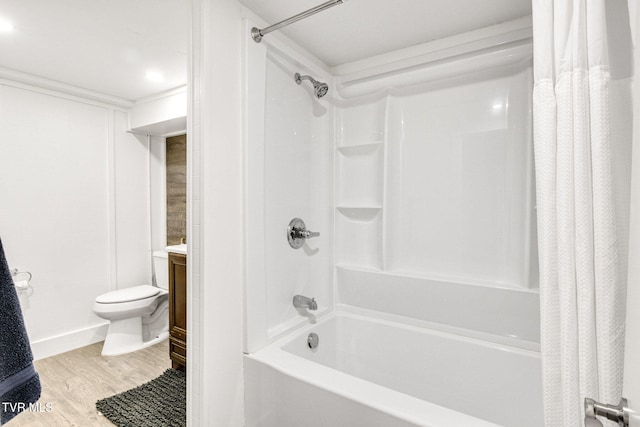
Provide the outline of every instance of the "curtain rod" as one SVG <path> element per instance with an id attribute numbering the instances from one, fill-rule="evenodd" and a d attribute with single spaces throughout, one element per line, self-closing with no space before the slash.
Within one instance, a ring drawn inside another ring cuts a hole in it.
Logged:
<path id="1" fill-rule="evenodd" d="M 259 29 L 256 27 L 251 28 L 251 35 L 255 42 L 259 43 L 264 35 L 295 22 L 342 3 L 348 0 L 329 0 L 329 1 L 279 22 L 263 29 Z"/>

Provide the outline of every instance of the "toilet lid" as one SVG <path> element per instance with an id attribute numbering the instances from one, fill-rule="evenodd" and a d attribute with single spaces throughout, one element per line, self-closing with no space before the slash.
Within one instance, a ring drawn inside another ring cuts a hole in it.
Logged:
<path id="1" fill-rule="evenodd" d="M 96 302 L 105 304 L 114 303 L 128 302 L 152 297 L 160 293 L 160 289 L 156 287 L 148 285 L 142 285 L 109 292 L 101 295 L 96 298 Z"/>

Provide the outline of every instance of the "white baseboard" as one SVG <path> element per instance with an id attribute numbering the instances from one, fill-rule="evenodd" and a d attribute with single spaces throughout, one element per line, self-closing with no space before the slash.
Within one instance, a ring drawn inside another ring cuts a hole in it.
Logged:
<path id="1" fill-rule="evenodd" d="M 104 340 L 108 329 L 109 322 L 104 323 L 86 328 L 33 342 L 31 344 L 34 360 L 37 360 L 52 356 L 95 343 Z"/>

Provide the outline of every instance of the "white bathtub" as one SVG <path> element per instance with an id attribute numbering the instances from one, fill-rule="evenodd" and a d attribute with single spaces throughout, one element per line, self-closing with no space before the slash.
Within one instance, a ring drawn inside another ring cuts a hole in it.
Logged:
<path id="1" fill-rule="evenodd" d="M 245 356 L 246 426 L 302 427 L 411 426 L 450 427 L 486 427 L 491 426 L 538 427 L 543 425 L 541 396 L 540 357 L 538 352 L 501 345 L 380 319 L 338 311 L 314 325 L 306 326 L 255 353 Z M 312 331 L 319 335 L 319 346 L 313 351 L 307 346 L 307 337 Z"/>

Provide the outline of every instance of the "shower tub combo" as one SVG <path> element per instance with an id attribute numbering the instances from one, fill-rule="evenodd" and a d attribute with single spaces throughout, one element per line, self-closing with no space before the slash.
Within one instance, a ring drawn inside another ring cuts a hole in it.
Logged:
<path id="1" fill-rule="evenodd" d="M 245 426 L 366 427 L 424 426 L 431 427 L 537 427 L 543 425 L 539 336 L 539 305 L 536 287 L 535 224 L 533 195 L 530 115 L 532 71 L 530 23 L 522 20 L 452 39 L 447 59 L 441 44 L 407 59 L 336 77 L 278 39 L 245 42 L 247 187 L 246 247 Z M 288 246 L 283 231 L 290 219 L 301 217 L 319 234 L 296 250 Z M 290 301 L 296 293 L 317 298 L 303 307 Z M 247 35 L 255 26 L 245 21 Z"/>

